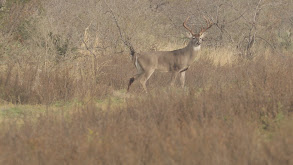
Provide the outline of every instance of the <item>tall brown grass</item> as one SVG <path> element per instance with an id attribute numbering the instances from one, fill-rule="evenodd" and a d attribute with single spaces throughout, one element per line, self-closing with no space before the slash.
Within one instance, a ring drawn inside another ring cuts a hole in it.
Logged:
<path id="1" fill-rule="evenodd" d="M 288 165 L 293 163 L 293 138 L 292 134 L 293 130 L 292 116 L 293 108 L 293 59 L 291 55 L 273 54 L 266 54 L 266 56 L 260 55 L 253 60 L 237 60 L 228 65 L 214 65 L 213 61 L 204 58 L 195 63 L 187 73 L 187 89 L 169 88 L 167 79 L 170 75 L 157 73 L 149 80 L 150 95 L 143 94 L 138 83 L 132 89 L 128 98 L 117 98 L 121 103 L 117 105 L 114 99 L 109 99 L 104 108 L 99 107 L 93 99 L 89 101 L 82 100 L 68 111 L 60 109 L 57 113 L 48 106 L 46 112 L 35 118 L 24 115 L 15 119 L 2 120 L 1 124 L 0 143 L 0 164 L 143 164 L 273 164 Z M 40 85 L 38 92 L 45 93 L 48 98 L 52 97 L 58 100 L 69 100 L 78 96 L 79 91 L 91 89 L 99 84 L 85 86 L 80 88 L 80 82 L 75 79 L 76 75 L 70 73 L 68 69 L 46 72 L 41 72 L 39 79 Z M 109 96 L 113 95 L 109 91 L 125 89 L 128 79 L 135 71 L 123 56 L 113 56 L 111 65 L 103 67 L 101 71 L 108 74 L 100 74 L 98 83 L 105 85 L 103 91 Z M 8 72 L 1 77 L 2 90 L 7 92 L 3 94 L 13 94 L 28 103 L 36 97 L 26 82 L 33 73 L 29 69 L 22 84 L 16 73 L 12 71 L 8 81 Z M 18 91 L 28 91 L 21 95 L 17 96 Z M 4 85 L 6 81 L 15 83 L 7 83 L 8 89 Z"/>
<path id="2" fill-rule="evenodd" d="M 280 165 L 293 164 L 293 69 L 292 0 L 283 0 L 279 3 L 273 0 L 259 1 L 236 0 L 229 2 L 225 0 L 172 1 L 144 0 L 139 1 L 119 0 L 104 1 L 86 0 L 57 1 L 53 0 L 11 0 L 3 3 L 0 12 L 0 164 L 127 164 L 241 164 L 257 164 Z M 185 46 L 188 41 L 184 34 L 186 30 L 182 26 L 183 21 L 190 15 L 190 26 L 196 31 L 205 24 L 202 14 L 210 17 L 217 23 L 210 29 L 197 60 L 186 73 L 186 88 L 169 87 L 170 74 L 154 73 L 147 84 L 150 94 L 145 94 L 140 84 L 135 81 L 130 92 L 126 94 L 126 87 L 129 80 L 136 72 L 123 41 L 131 43 L 137 52 L 153 50 L 173 50 Z"/>

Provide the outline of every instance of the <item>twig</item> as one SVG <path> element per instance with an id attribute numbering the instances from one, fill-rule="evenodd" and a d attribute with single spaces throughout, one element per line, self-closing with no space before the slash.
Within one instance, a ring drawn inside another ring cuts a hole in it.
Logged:
<path id="1" fill-rule="evenodd" d="M 85 47 L 94 57 L 96 60 L 96 54 L 91 51 L 90 48 L 89 48 L 84 40 L 81 41 L 84 43 Z"/>
<path id="2" fill-rule="evenodd" d="M 266 42 L 271 48 L 276 49 L 275 46 L 270 43 L 270 42 L 263 38 L 259 36 L 256 36 L 256 38 L 258 38 Z"/>
<path id="3" fill-rule="evenodd" d="M 129 38 L 127 37 L 128 40 L 125 40 L 122 34 L 121 27 L 120 27 L 117 19 L 113 11 L 109 6 L 106 1 L 106 0 L 104 1 L 108 8 L 110 13 L 111 13 L 111 14 L 113 18 L 117 28 L 119 32 L 120 37 L 123 43 L 130 49 L 131 53 L 132 56 L 135 52 L 133 47 L 129 41 L 128 42 Z"/>

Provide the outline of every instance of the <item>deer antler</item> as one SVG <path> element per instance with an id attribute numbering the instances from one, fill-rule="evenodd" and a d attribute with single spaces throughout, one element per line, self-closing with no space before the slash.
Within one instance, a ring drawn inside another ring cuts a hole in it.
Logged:
<path id="1" fill-rule="evenodd" d="M 193 36 L 197 35 L 186 25 L 186 23 L 189 19 L 190 15 L 189 17 L 187 17 L 183 24 L 183 25 L 192 35 Z"/>
<path id="2" fill-rule="evenodd" d="M 209 18 L 208 20 L 205 16 L 203 16 L 207 24 L 207 27 L 205 28 L 201 28 L 201 30 L 199 34 L 200 35 L 204 34 L 203 33 L 214 25 L 215 24 L 211 22 Z"/>
<path id="3" fill-rule="evenodd" d="M 207 27 L 205 28 L 202 27 L 200 32 L 197 34 L 194 33 L 186 24 L 189 19 L 189 17 L 186 17 L 188 18 L 184 21 L 183 25 L 192 35 L 193 36 L 199 36 L 203 34 L 203 33 L 214 25 L 215 24 L 211 22 L 209 18 L 208 20 L 205 16 L 203 16 L 207 24 Z"/>

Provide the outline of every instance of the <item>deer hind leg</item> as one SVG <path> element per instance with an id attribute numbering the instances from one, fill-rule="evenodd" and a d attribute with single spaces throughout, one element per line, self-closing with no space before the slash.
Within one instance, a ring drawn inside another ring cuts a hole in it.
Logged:
<path id="1" fill-rule="evenodd" d="M 130 87 L 133 82 L 141 77 L 144 73 L 145 72 L 141 72 L 137 74 L 131 78 L 130 79 L 128 85 L 127 92 L 129 92 Z"/>
<path id="2" fill-rule="evenodd" d="M 156 70 L 153 69 L 151 70 L 143 72 L 145 73 L 141 76 L 140 81 L 141 83 L 145 92 L 148 93 L 146 85 L 146 83 L 151 76 L 154 72 Z"/>
<path id="3" fill-rule="evenodd" d="M 129 92 L 130 87 L 133 82 L 138 79 L 140 79 L 143 74 L 145 74 L 145 71 L 144 70 L 138 62 L 137 58 L 136 56 L 136 60 L 135 63 L 134 63 L 137 70 L 137 74 L 131 78 L 130 79 L 128 85 L 127 92 Z"/>

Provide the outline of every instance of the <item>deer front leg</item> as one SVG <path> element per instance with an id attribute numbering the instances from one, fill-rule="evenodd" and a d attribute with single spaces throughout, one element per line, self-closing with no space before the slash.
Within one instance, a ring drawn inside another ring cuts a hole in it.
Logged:
<path id="1" fill-rule="evenodd" d="M 185 80 L 185 72 L 181 72 L 180 75 L 180 79 L 181 87 L 184 88 Z"/>
<path id="2" fill-rule="evenodd" d="M 171 80 L 170 85 L 173 86 L 174 86 L 176 79 L 178 75 L 178 72 L 173 72 L 171 78 Z"/>

